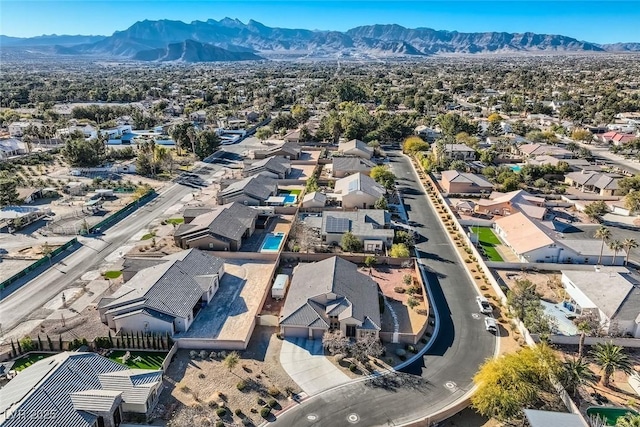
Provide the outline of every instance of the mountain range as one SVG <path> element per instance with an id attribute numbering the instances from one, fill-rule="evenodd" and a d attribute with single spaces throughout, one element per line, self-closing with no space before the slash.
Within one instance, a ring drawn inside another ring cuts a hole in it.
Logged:
<path id="1" fill-rule="evenodd" d="M 640 43 L 620 43 L 604 45 L 582 41 L 567 36 L 546 34 L 497 32 L 469 33 L 419 28 L 412 29 L 393 24 L 360 26 L 344 32 L 334 31 L 318 31 L 269 27 L 253 20 L 244 23 L 236 19 L 226 18 L 219 21 L 214 20 L 186 22 L 169 20 L 146 20 L 137 22 L 124 31 L 118 31 L 110 36 L 42 36 L 24 39 L 4 36 L 0 36 L 0 46 L 15 48 L 39 48 L 58 55 L 90 55 L 113 56 L 146 61 L 172 61 L 195 62 L 251 60 L 278 57 L 301 57 L 320 58 L 413 57 L 442 54 L 521 53 L 588 52 L 640 52 Z"/>

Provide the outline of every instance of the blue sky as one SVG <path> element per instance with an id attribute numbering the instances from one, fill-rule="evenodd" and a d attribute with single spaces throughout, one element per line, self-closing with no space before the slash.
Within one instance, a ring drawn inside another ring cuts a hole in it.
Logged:
<path id="1" fill-rule="evenodd" d="M 45 34 L 98 34 L 109 35 L 118 30 L 124 30 L 136 21 L 147 19 L 170 19 L 188 22 L 195 20 L 237 18 L 244 22 L 253 19 L 269 26 L 331 30 L 344 30 L 360 25 L 379 23 L 395 23 L 408 27 L 425 27 L 466 32 L 483 31 L 531 32 L 559 34 L 599 43 L 640 41 L 640 1 L 515 1 L 511 0 L 493 1 L 476 0 L 470 1 L 449 0 L 445 1 L 309 1 L 305 0 L 273 1 L 206 1 L 149 0 L 137 1 L 115 0 L 108 1 L 90 0 L 57 1 L 53 0 L 0 0 L 0 34 L 23 37 Z"/>

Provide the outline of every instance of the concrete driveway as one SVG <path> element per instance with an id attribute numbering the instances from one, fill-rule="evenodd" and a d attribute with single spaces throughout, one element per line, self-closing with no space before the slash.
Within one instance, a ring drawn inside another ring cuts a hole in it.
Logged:
<path id="1" fill-rule="evenodd" d="M 288 338 L 283 341 L 280 356 L 280 361 L 282 366 L 288 374 L 302 389 L 306 393 L 310 396 L 312 396 L 324 390 L 349 382 L 350 378 L 339 370 L 335 365 L 324 356 L 321 340 L 311 340 L 304 338 Z"/>

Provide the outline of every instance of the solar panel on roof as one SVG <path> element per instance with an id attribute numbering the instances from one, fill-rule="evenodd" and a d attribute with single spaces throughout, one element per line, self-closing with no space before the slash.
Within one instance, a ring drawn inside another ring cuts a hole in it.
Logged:
<path id="1" fill-rule="evenodd" d="M 344 233 L 349 231 L 350 225 L 350 220 L 347 218 L 339 218 L 328 215 L 326 225 L 326 233 Z"/>

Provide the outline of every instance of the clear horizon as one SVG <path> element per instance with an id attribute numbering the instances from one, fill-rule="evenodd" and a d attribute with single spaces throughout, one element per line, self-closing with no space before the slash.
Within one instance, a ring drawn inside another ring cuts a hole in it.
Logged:
<path id="1" fill-rule="evenodd" d="M 397 24 L 409 28 L 425 27 L 441 30 L 465 32 L 488 32 L 492 31 L 516 33 L 529 32 L 562 35 L 595 43 L 640 42 L 640 1 L 481 1 L 342 1 L 270 1 L 266 0 L 246 1 L 186 1 L 166 0 L 154 1 L 94 0 L 82 1 L 0 0 L 0 34 L 15 37 L 31 37 L 51 34 L 109 35 L 126 29 L 138 21 L 167 19 L 187 22 L 228 17 L 238 19 L 245 23 L 251 19 L 273 27 L 344 31 L 357 26 L 379 24 Z"/>

